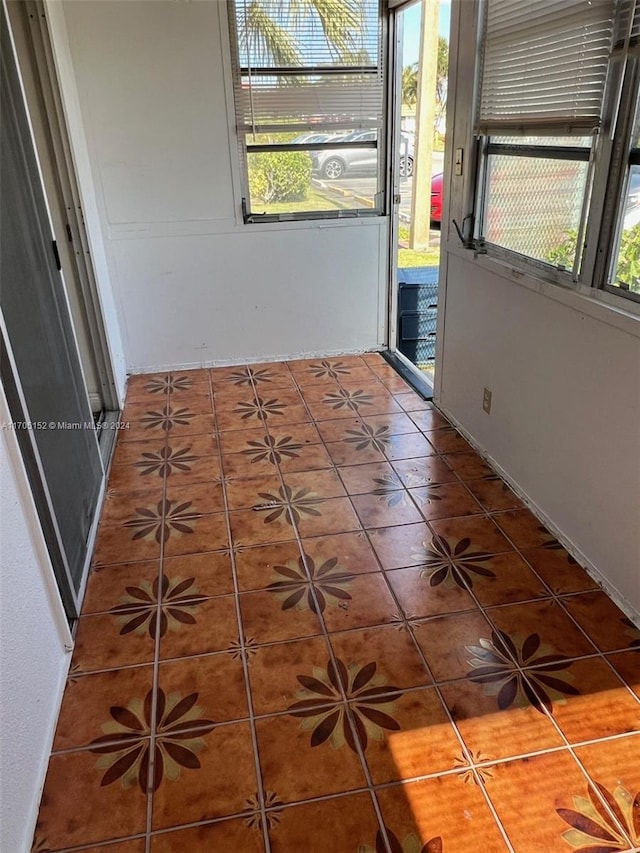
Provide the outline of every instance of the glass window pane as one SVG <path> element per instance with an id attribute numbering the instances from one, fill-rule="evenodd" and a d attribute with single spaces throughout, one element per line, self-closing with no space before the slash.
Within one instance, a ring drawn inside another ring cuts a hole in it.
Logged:
<path id="1" fill-rule="evenodd" d="M 630 170 L 623 212 L 623 219 L 612 284 L 626 290 L 640 295 L 640 166 L 634 165 Z"/>
<path id="2" fill-rule="evenodd" d="M 373 209 L 377 189 L 376 173 L 377 165 L 377 149 L 365 149 L 374 160 L 370 177 L 356 182 L 349 182 L 348 188 L 340 185 L 342 158 L 357 152 L 361 149 L 351 149 L 340 152 L 340 163 L 336 152 L 332 160 L 325 158 L 320 166 L 315 159 L 317 152 L 304 151 L 247 153 L 249 193 L 249 208 L 252 213 L 284 214 L 308 212 Z M 332 170 L 330 179 L 324 173 Z"/>
<path id="3" fill-rule="evenodd" d="M 484 236 L 487 241 L 535 259 L 569 269 L 573 266 L 576 250 L 576 244 L 588 172 L 588 163 L 550 158 L 531 158 L 498 154 L 488 155 L 487 188 Z"/>

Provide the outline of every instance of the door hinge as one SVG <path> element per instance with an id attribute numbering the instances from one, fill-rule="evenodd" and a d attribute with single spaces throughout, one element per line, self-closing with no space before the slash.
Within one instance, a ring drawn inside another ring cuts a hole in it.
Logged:
<path id="1" fill-rule="evenodd" d="M 55 261 L 57 270 L 61 272 L 61 263 L 56 240 L 52 240 L 52 247 Z"/>
<path id="2" fill-rule="evenodd" d="M 399 194 L 395 194 L 393 197 L 393 204 L 401 204 L 401 195 Z"/>
<path id="3" fill-rule="evenodd" d="M 69 244 L 73 242 L 73 237 L 71 229 L 69 223 L 66 223 L 66 232 Z"/>

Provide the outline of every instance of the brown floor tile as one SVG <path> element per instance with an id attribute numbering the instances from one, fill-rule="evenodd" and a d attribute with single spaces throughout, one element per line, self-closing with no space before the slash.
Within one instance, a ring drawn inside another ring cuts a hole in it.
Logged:
<path id="1" fill-rule="evenodd" d="M 394 435 L 385 443 L 384 452 L 387 458 L 392 461 L 416 458 L 422 459 L 434 454 L 435 452 L 431 444 L 419 432 L 400 435 Z"/>
<path id="2" fill-rule="evenodd" d="M 179 556 L 225 549 L 228 547 L 228 537 L 226 520 L 224 512 L 210 515 L 204 515 L 188 521 L 186 525 L 190 530 L 184 531 L 174 524 L 170 524 L 171 530 L 167 532 L 165 522 L 165 531 L 164 552 L 166 556 Z M 178 507 L 174 507 L 174 514 Z"/>
<path id="3" fill-rule="evenodd" d="M 236 480 L 227 483 L 225 489 L 230 510 L 251 509 L 256 506 L 262 506 L 272 499 L 264 496 L 268 494 L 272 495 L 277 499 L 279 498 L 280 480 L 276 469 L 272 467 L 271 473 L 265 476 Z"/>
<path id="4" fill-rule="evenodd" d="M 452 454 L 464 452 L 470 452 L 472 449 L 470 444 L 454 428 L 448 429 L 437 429 L 430 432 L 426 435 L 430 443 L 439 453 L 448 454 Z"/>
<path id="5" fill-rule="evenodd" d="M 101 526 L 121 526 L 139 514 L 139 508 L 144 508 L 145 513 L 148 509 L 154 513 L 160 513 L 163 495 L 163 482 L 159 480 L 149 485 L 135 491 L 127 492 L 112 492 L 108 489 L 103 503 L 101 515 Z"/>
<path id="6" fill-rule="evenodd" d="M 573 617 L 601 651 L 621 651 L 631 647 L 637 647 L 640 640 L 640 631 L 603 591 L 588 592 L 563 598 L 562 603 Z"/>
<path id="7" fill-rule="evenodd" d="M 87 746 L 91 741 L 109 734 L 116 740 L 122 738 L 123 730 L 119 731 L 109 710 L 114 706 L 127 707 L 130 701 L 138 697 L 143 700 L 152 688 L 153 682 L 153 666 L 141 666 L 91 674 L 80 677 L 72 677 L 68 680 L 58 721 L 53 747 L 55 751 Z"/>
<path id="8" fill-rule="evenodd" d="M 284 715 L 259 719 L 256 723 L 260 763 L 264 788 L 275 793 L 283 802 L 292 802 L 359 789 L 367 785 L 359 755 L 348 745 L 344 732 L 344 726 L 349 726 L 346 717 L 346 707 L 340 703 L 320 712 L 318 717 Z M 326 735 L 325 726 L 330 735 L 327 739 L 320 741 L 320 735 L 314 735 L 314 730 L 321 725 L 322 736 Z M 296 772 L 292 774 L 292 762 L 295 763 Z"/>
<path id="9" fill-rule="evenodd" d="M 493 517 L 497 524 L 518 548 L 534 548 L 542 546 L 546 543 L 555 539 L 546 528 L 527 508 L 504 512 L 496 513 Z"/>
<path id="10" fill-rule="evenodd" d="M 295 531 L 292 525 L 287 522 L 284 510 L 278 517 L 268 520 L 272 514 L 266 507 L 264 511 L 245 510 L 230 512 L 229 517 L 233 542 L 235 547 L 242 547 L 288 541 L 295 539 Z"/>
<path id="11" fill-rule="evenodd" d="M 152 853 L 177 853 L 183 851 L 190 853 L 211 853 L 211 851 L 237 851 L 237 853 L 265 853 L 263 834 L 257 818 L 235 818 L 188 829 L 176 830 L 159 834 L 153 836 L 151 849 Z M 110 853 L 109 849 L 103 853 Z"/>
<path id="12" fill-rule="evenodd" d="M 435 618 L 413 625 L 413 631 L 433 675 L 438 681 L 455 679 L 464 677 L 471 672 L 474 653 L 469 647 L 476 647 L 491 636 L 491 628 L 479 610 L 466 613 Z"/>
<path id="13" fill-rule="evenodd" d="M 291 853 L 291 851 L 303 851 L 307 853 L 352 853 L 357 850 L 365 850 L 361 845 L 374 838 L 378 829 L 378 823 L 369 793 L 362 793 L 290 807 L 277 813 L 277 819 L 272 822 L 269 831 L 272 853 Z"/>
<path id="14" fill-rule="evenodd" d="M 285 478 L 292 473 L 303 472 L 314 472 L 320 469 L 332 468 L 333 463 L 325 447 L 319 444 L 313 444 L 302 447 L 292 455 L 280 453 L 279 467 Z"/>
<path id="15" fill-rule="evenodd" d="M 432 532 L 426 524 L 422 523 L 377 529 L 370 532 L 370 541 L 384 569 L 392 569 L 423 564 L 425 555 L 425 550 L 432 537 Z"/>
<path id="16" fill-rule="evenodd" d="M 220 432 L 218 438 L 223 457 L 229 454 L 240 453 L 253 447 L 253 442 L 263 445 L 266 437 L 268 433 L 266 428 L 262 423 L 258 426 L 248 427 L 243 430 L 224 431 Z"/>
<path id="17" fill-rule="evenodd" d="M 234 593 L 234 588 L 230 554 L 221 552 L 203 553 L 164 558 L 163 565 L 163 571 L 166 576 L 175 580 L 185 580 L 193 578 L 193 583 L 189 588 L 184 590 L 184 595 L 196 594 L 209 597 Z"/>
<path id="18" fill-rule="evenodd" d="M 549 596 L 549 591 L 541 582 L 517 553 L 512 552 L 504 554 L 494 555 L 479 563 L 480 567 L 491 575 L 468 572 L 472 585 L 473 592 L 483 606 L 506 604 Z"/>
<path id="19" fill-rule="evenodd" d="M 351 712 L 358 722 L 359 737 L 374 784 L 403 780 L 454 769 L 460 750 L 460 744 L 436 691 L 432 687 L 398 694 L 392 694 L 387 702 L 377 699 L 375 704 L 368 705 L 366 698 L 349 703 Z M 375 714 L 375 722 L 368 717 L 371 709 Z"/>
<path id="20" fill-rule="evenodd" d="M 496 554 L 512 550 L 512 547 L 490 519 L 482 516 L 472 516 L 450 519 L 436 519 L 430 520 L 430 525 L 435 534 L 447 540 L 452 548 L 462 556 L 471 555 L 475 552 L 481 551 L 490 554 Z M 463 540 L 469 540 L 464 547 Z"/>
<path id="21" fill-rule="evenodd" d="M 524 603 L 488 609 L 487 614 L 497 629 L 509 635 L 515 643 L 518 655 L 522 655 L 521 660 L 526 667 L 530 665 L 526 651 L 532 649 L 532 656 L 536 657 L 540 654 L 551 654 L 564 656 L 569 658 L 595 654 L 595 649 L 582 633 L 571 621 L 558 603 L 552 600 Z M 540 650 L 536 649 L 533 637 L 538 637 L 540 641 Z"/>
<path id="22" fill-rule="evenodd" d="M 344 441 L 353 438 L 363 432 L 363 436 L 371 435 L 375 436 L 378 431 L 378 426 L 372 427 L 371 432 L 363 430 L 363 426 L 365 422 L 363 418 L 351 412 L 347 411 L 342 418 L 331 420 L 318 422 L 317 427 L 319 433 L 323 441 L 329 443 Z M 382 430 L 381 436 L 389 435 L 389 430 Z M 326 390 L 322 392 L 322 396 L 326 396 Z M 358 444 L 354 440 L 352 444 Z M 317 401 L 321 400 L 320 396 Z"/>
<path id="23" fill-rule="evenodd" d="M 116 469 L 129 466 L 145 458 L 143 454 L 147 453 L 156 454 L 162 452 L 166 445 L 166 441 L 165 437 L 134 441 L 121 441 L 118 436 L 111 466 L 111 472 L 115 472 Z"/>
<path id="24" fill-rule="evenodd" d="M 323 619 L 328 631 L 332 632 L 379 625 L 392 622 L 398 615 L 397 605 L 389 589 L 383 574 L 378 572 L 352 576 L 350 580 L 341 585 L 340 589 L 350 597 L 335 600 L 335 604 L 326 608 L 323 613 Z M 319 587 L 326 591 L 326 587 Z"/>
<path id="25" fill-rule="evenodd" d="M 346 496 L 346 491 L 338 474 L 333 470 L 319 470 L 306 472 L 288 472 L 282 476 L 286 486 L 292 490 L 294 494 L 306 489 L 313 493 L 313 495 L 324 499 L 342 497 Z"/>
<path id="26" fill-rule="evenodd" d="M 374 494 L 384 494 L 391 491 L 404 489 L 404 485 L 389 463 L 385 462 L 373 462 L 375 463 L 341 467 L 337 469 L 348 494 L 353 495 L 373 493 Z"/>
<path id="27" fill-rule="evenodd" d="M 167 488 L 169 492 L 199 483 L 217 484 L 221 477 L 221 469 L 217 455 L 211 456 L 193 457 L 193 461 L 182 461 L 190 458 L 191 452 L 183 454 L 178 450 L 172 450 L 167 465 L 172 465 L 167 473 Z"/>
<path id="28" fill-rule="evenodd" d="M 284 711 L 300 699 L 298 694 L 303 688 L 298 678 L 311 674 L 317 670 L 326 670 L 330 654 L 324 637 L 315 637 L 307 639 L 257 648 L 249 656 L 248 662 L 252 698 L 255 714 L 259 715 Z"/>
<path id="29" fill-rule="evenodd" d="M 195 756 L 199 766 L 194 767 L 195 762 L 180 767 L 175 755 L 171 755 L 174 767 L 166 764 L 167 774 L 153 796 L 153 830 L 240 813 L 247 809 L 247 803 L 257 792 L 254 757 L 250 726 L 247 721 L 215 727 L 206 734 L 195 732 L 195 740 L 181 740 L 180 745 L 189 749 Z M 179 772 L 178 779 L 173 779 L 169 774 L 170 769 Z"/>
<path id="30" fill-rule="evenodd" d="M 293 540 L 288 542 L 240 548 L 235 551 L 235 559 L 239 590 L 243 592 L 255 589 L 263 589 L 281 578 L 275 567 L 287 567 L 291 564 L 295 567 L 299 566 L 300 552 L 297 542 Z"/>
<path id="31" fill-rule="evenodd" d="M 72 672 L 87 672 L 153 662 L 156 641 L 149 635 L 148 624 L 138 629 L 122 634 L 121 632 L 126 626 L 126 619 L 112 614 L 82 616 L 79 620 L 74 643 L 74 651 L 72 661 Z"/>
<path id="32" fill-rule="evenodd" d="M 160 663 L 158 671 L 158 684 L 167 697 L 176 693 L 182 697 L 193 696 L 199 713 L 193 714 L 194 720 L 206 719 L 216 723 L 247 718 L 248 712 L 245 683 L 242 661 L 226 653 L 221 653 Z M 184 719 L 185 727 L 189 720 Z"/>
<path id="33" fill-rule="evenodd" d="M 601 795 L 607 800 L 617 819 L 617 824 L 610 814 L 605 813 L 603 808 L 599 809 L 600 827 L 619 841 L 618 849 L 625 849 L 625 842 L 630 842 L 635 847 L 640 846 L 640 824 L 637 813 L 640 794 L 640 735 L 635 735 L 576 748 L 576 753 L 592 780 L 599 788 Z M 595 794 L 584 785 L 572 792 L 573 796 L 594 798 Z M 604 836 L 600 834 L 588 839 L 594 844 Z M 572 808 L 570 801 L 567 807 Z M 610 848 L 615 850 L 616 846 Z"/>
<path id="34" fill-rule="evenodd" d="M 238 636 L 238 627 L 234 596 L 219 596 L 200 601 L 194 606 L 182 606 L 180 610 L 187 611 L 188 618 L 175 618 L 175 608 L 167 607 L 168 617 L 167 631 L 160 638 L 160 659 L 176 658 L 227 650 Z"/>
<path id="35" fill-rule="evenodd" d="M 522 555 L 554 593 L 559 594 L 575 592 L 596 588 L 597 584 L 577 562 L 562 548 L 554 548 L 542 547 L 542 548 L 522 550 Z"/>
<path id="36" fill-rule="evenodd" d="M 433 406 L 432 408 L 417 412 L 411 412 L 410 416 L 412 420 L 420 430 L 427 432 L 437 429 L 448 428 L 451 426 L 444 416 L 439 413 Z"/>
<path id="37" fill-rule="evenodd" d="M 365 494 L 352 496 L 352 502 L 363 526 L 366 529 L 415 523 L 423 520 L 422 516 L 409 496 L 405 489 L 388 491 L 382 494 Z"/>
<path id="38" fill-rule="evenodd" d="M 624 681 L 640 699 L 640 645 L 634 649 L 625 652 L 607 655 L 607 660 L 612 664 L 616 671 Z"/>
<path id="39" fill-rule="evenodd" d="M 376 571 L 380 568 L 374 552 L 370 545 L 366 534 L 362 532 L 349 532 L 347 533 L 303 539 L 302 546 L 308 559 L 313 560 L 313 565 L 308 563 L 312 573 L 325 568 L 324 564 L 334 559 L 338 561 L 334 571 L 350 574 L 362 574 Z"/>
<path id="40" fill-rule="evenodd" d="M 200 515 L 207 515 L 224 511 L 224 498 L 221 483 L 208 482 L 191 483 L 183 486 L 177 479 L 168 479 L 166 491 L 166 498 L 174 506 L 182 505 L 190 513 L 196 513 Z"/>
<path id="41" fill-rule="evenodd" d="M 468 679 L 441 685 L 442 696 L 468 749 L 476 761 L 491 761 L 525 754 L 530 752 L 563 746 L 564 742 L 546 713 L 541 709 L 532 705 L 523 689 L 523 682 L 513 670 L 504 669 L 504 674 L 492 681 L 478 682 Z M 507 694 L 506 683 L 513 685 L 513 690 Z"/>
<path id="42" fill-rule="evenodd" d="M 353 631 L 331 633 L 330 640 L 336 657 L 342 660 L 348 668 L 358 671 L 372 662 L 376 664 L 375 675 L 377 686 L 389 685 L 400 690 L 432 684 L 431 679 L 409 632 L 400 629 L 396 626 L 383 626 Z"/>
<path id="43" fill-rule="evenodd" d="M 430 402 L 425 400 L 419 395 L 412 391 L 407 391 L 403 392 L 395 392 L 395 398 L 403 410 L 410 413 L 421 411 L 431 411 L 434 407 Z"/>
<path id="44" fill-rule="evenodd" d="M 418 429 L 413 418 L 403 412 L 396 412 L 396 413 L 381 415 L 375 415 L 364 418 L 362 421 L 375 430 L 386 426 L 388 434 L 392 436 L 410 433 L 416 433 Z"/>
<path id="45" fill-rule="evenodd" d="M 92 571 L 88 576 L 87 587 L 82 610 L 82 615 L 105 612 L 129 599 L 127 592 L 127 587 L 138 587 L 142 584 L 151 591 L 151 585 L 159 576 L 160 564 L 159 560 L 145 562 L 110 565 Z"/>
<path id="46" fill-rule="evenodd" d="M 262 447 L 257 450 L 257 455 L 245 455 L 245 450 L 239 453 L 225 454 L 223 460 L 224 476 L 229 480 L 250 480 L 256 478 L 273 478 L 278 479 L 276 462 L 263 455 L 267 452 L 270 456 L 270 451 Z M 227 483 L 228 490 L 231 483 Z"/>
<path id="47" fill-rule="evenodd" d="M 395 460 L 393 466 L 404 485 L 410 488 L 446 483 L 457 482 L 457 477 L 448 464 L 441 457 L 428 457 L 423 459 Z"/>
<path id="48" fill-rule="evenodd" d="M 477 605 L 462 583 L 457 583 L 449 573 L 443 583 L 432 583 L 430 570 L 420 567 L 387 571 L 387 578 L 407 618 L 428 617 L 473 609 L 476 609 Z"/>
<path id="49" fill-rule="evenodd" d="M 551 701 L 551 713 L 571 744 L 640 730 L 640 704 L 607 664 L 600 657 L 573 662 L 560 672 L 553 668 L 547 672 L 542 667 L 537 670 L 536 690 L 545 689 Z M 548 682 L 555 686 L 555 690 L 548 689 Z"/>
<path id="50" fill-rule="evenodd" d="M 441 518 L 450 518 L 478 514 L 482 513 L 482 508 L 464 486 L 459 483 L 446 483 L 411 489 L 410 494 L 420 509 L 425 519 L 429 520 Z"/>
<path id="51" fill-rule="evenodd" d="M 463 481 L 476 480 L 482 478 L 492 478 L 496 475 L 491 467 L 475 452 L 466 452 L 462 453 L 447 453 L 443 458 L 446 462 L 456 473 Z M 437 437 L 437 431 L 432 434 Z"/>
<path id="52" fill-rule="evenodd" d="M 361 526 L 348 498 L 325 499 L 313 506 L 314 513 L 305 512 L 297 523 L 297 527 L 301 537 L 305 538 L 360 530 Z"/>
<path id="53" fill-rule="evenodd" d="M 186 407 L 191 411 L 200 414 L 210 415 L 213 411 L 213 399 L 208 389 L 201 385 L 196 389 L 170 394 L 170 404 L 174 407 L 181 406 Z"/>
<path id="54" fill-rule="evenodd" d="M 491 768 L 491 776 L 485 779 L 485 788 L 507 833 L 516 853 L 546 853 L 563 850 L 568 847 L 564 835 L 572 826 L 562 817 L 563 810 L 575 810 L 573 797 L 586 795 L 586 779 L 568 751 L 559 751 L 554 753 L 516 760 L 503 764 L 496 765 Z"/>
<path id="55" fill-rule="evenodd" d="M 330 442 L 326 447 L 333 464 L 339 468 L 350 466 L 367 464 L 382 463 L 385 459 L 382 450 L 377 446 L 379 442 L 375 439 L 366 443 L 360 441 L 356 444 L 346 441 Z"/>
<path id="56" fill-rule="evenodd" d="M 318 635 L 322 633 L 322 625 L 316 611 L 316 604 L 311 592 L 311 585 L 305 581 L 303 572 L 300 570 L 301 579 L 291 584 L 283 578 L 279 582 L 288 584 L 285 588 L 274 588 L 245 593 L 240 596 L 240 604 L 245 634 L 253 639 L 258 644 L 271 643 Z M 346 587 L 342 583 L 337 589 L 342 590 Z"/>
<path id="57" fill-rule="evenodd" d="M 86 848 L 82 848 L 82 853 L 110 853 L 145 853 L 145 838 L 139 838 L 107 845 L 106 847 L 101 845 L 97 847 Z"/>
<path id="58" fill-rule="evenodd" d="M 466 485 L 480 503 L 487 511 L 492 512 L 522 508 L 523 504 L 511 489 L 498 476 L 491 478 L 476 480 L 467 480 Z"/>
<path id="59" fill-rule="evenodd" d="M 111 755 L 101 755 L 85 751 L 52 756 L 45 783 L 35 837 L 42 845 L 42 849 L 57 850 L 81 844 L 87 844 L 134 835 L 145 830 L 147 803 L 147 798 L 138 785 L 134 774 L 131 786 L 125 787 L 120 780 L 101 785 L 109 766 Z M 142 739 L 140 745 L 141 750 L 148 747 L 148 742 Z"/>
<path id="60" fill-rule="evenodd" d="M 437 778 L 379 790 L 377 794 L 383 817 L 390 839 L 398 851 L 452 851 L 460 853 L 504 853 L 508 850 L 480 788 L 471 782 L 466 775 L 441 776 Z M 377 849 L 372 838 L 367 853 L 374 853 Z"/>

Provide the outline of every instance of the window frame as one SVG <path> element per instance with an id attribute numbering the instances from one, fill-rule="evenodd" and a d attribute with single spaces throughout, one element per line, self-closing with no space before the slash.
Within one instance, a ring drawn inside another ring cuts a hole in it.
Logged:
<path id="1" fill-rule="evenodd" d="M 629 308 L 635 314 L 640 300 L 640 294 L 625 290 L 611 282 L 619 250 L 619 236 L 624 214 L 626 175 L 630 164 L 638 155 L 630 154 L 637 100 L 640 96 L 640 57 L 634 44 L 632 52 L 617 56 L 613 50 L 608 63 L 607 81 L 604 92 L 601 127 L 594 135 L 584 196 L 576 257 L 573 270 L 564 269 L 485 240 L 484 234 L 487 212 L 488 192 L 487 179 L 489 154 L 500 148 L 490 137 L 473 134 L 477 147 L 476 178 L 473 184 L 474 238 L 469 248 L 539 279 L 568 287 L 584 294 L 600 294 L 606 304 Z M 477 20 L 479 46 L 482 42 L 487 5 L 486 0 L 482 0 Z M 482 62 L 476 64 L 476 93 L 481 79 Z M 563 150 L 559 147 L 549 146 L 547 150 L 556 154 Z M 475 110 L 479 110 L 479 95 L 475 95 Z M 604 199 L 604 204 L 592 203 L 594 199 Z M 616 42 L 614 47 L 620 50 L 620 43 Z M 524 145 L 520 147 L 524 152 L 529 147 Z M 545 156 L 537 151 L 534 156 Z"/>
<path id="2" fill-rule="evenodd" d="M 313 221 L 370 220 L 388 215 L 388 199 L 386 173 L 387 141 L 387 92 L 389 83 L 388 62 L 388 14 L 384 0 L 377 0 L 380 37 L 379 66 L 342 66 L 323 72 L 328 74 L 359 73 L 363 70 L 382 74 L 381 122 L 379 127 L 348 125 L 344 122 L 336 122 L 332 129 L 346 133 L 374 131 L 378 139 L 372 142 L 352 141 L 340 142 L 333 141 L 309 143 L 247 143 L 252 131 L 240 129 L 235 91 L 238 75 L 241 79 L 248 69 L 240 64 L 238 33 L 233 9 L 240 0 L 224 0 L 220 5 L 225 8 L 223 18 L 229 38 L 230 51 L 229 59 L 231 110 L 235 123 L 231 130 L 238 153 L 238 175 L 241 192 L 241 214 L 243 224 L 285 223 Z M 376 191 L 373 197 L 373 206 L 321 211 L 304 210 L 281 213 L 252 211 L 249 183 L 248 157 L 252 153 L 285 152 L 307 152 L 342 149 L 370 148 L 377 151 L 377 162 L 375 171 Z M 302 73 L 318 71 L 316 66 L 301 67 L 293 66 L 282 68 L 270 68 L 271 73 L 280 76 L 298 76 Z M 324 125 L 299 123 L 294 129 L 297 134 L 330 132 Z M 252 67 L 251 74 L 265 74 L 266 69 Z M 258 133 L 269 133 L 268 129 L 262 127 Z M 271 132 L 283 132 L 281 126 Z"/>

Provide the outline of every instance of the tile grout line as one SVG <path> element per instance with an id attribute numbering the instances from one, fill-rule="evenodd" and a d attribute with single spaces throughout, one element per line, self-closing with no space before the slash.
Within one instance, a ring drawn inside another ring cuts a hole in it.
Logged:
<path id="1" fill-rule="evenodd" d="M 301 556 L 301 561 L 309 582 L 309 591 L 313 600 L 316 614 L 319 619 L 332 666 L 338 683 L 343 707 L 342 712 L 346 717 L 356 747 L 362 770 L 379 826 L 379 830 L 389 853 L 392 851 L 381 809 L 356 728 L 351 716 L 346 689 L 342 683 L 337 665 L 337 657 L 334 652 L 322 611 L 319 605 L 314 583 L 307 564 L 302 537 L 294 518 L 291 513 L 291 524 Z M 288 372 L 292 379 L 304 406 L 311 418 L 312 414 L 298 389 L 297 381 L 288 364 L 284 363 Z M 286 493 L 286 481 L 279 465 L 276 461 L 276 470 L 281 483 L 283 498 Z M 272 438 L 266 417 L 263 425 L 268 437 Z M 311 421 L 315 426 L 315 418 Z"/>
<path id="2" fill-rule="evenodd" d="M 238 631 L 238 639 L 243 670 L 243 675 L 251 735 L 257 791 L 260 809 L 260 820 L 263 839 L 266 853 L 270 853 L 271 848 L 268 830 L 265 795 L 258 746 L 257 732 L 248 667 L 249 663 L 245 642 L 244 628 L 240 604 L 238 579 L 235 552 L 235 545 L 232 534 L 231 524 L 224 464 L 215 401 L 215 394 L 211 370 L 208 370 L 209 385 L 216 443 L 221 476 L 225 519 L 234 590 L 234 601 Z M 254 389 L 254 396 L 257 400 Z"/>

